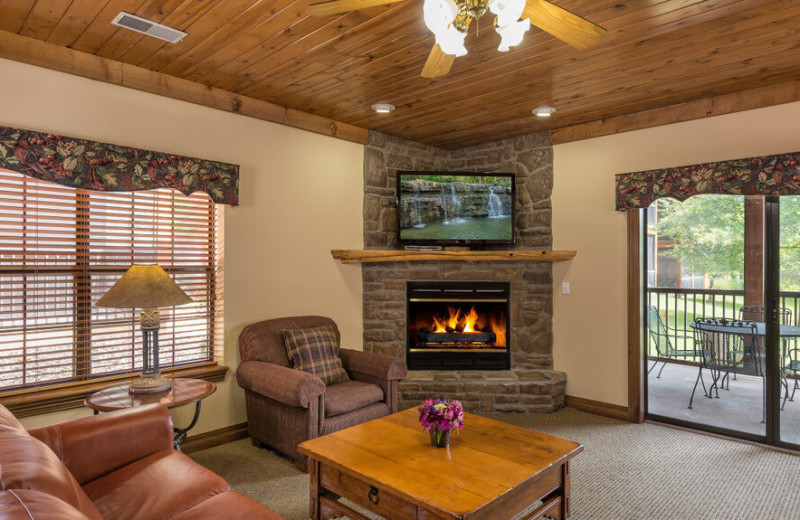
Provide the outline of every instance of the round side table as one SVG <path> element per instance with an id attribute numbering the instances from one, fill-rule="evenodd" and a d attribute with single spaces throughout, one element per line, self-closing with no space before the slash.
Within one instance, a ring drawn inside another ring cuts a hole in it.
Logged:
<path id="1" fill-rule="evenodd" d="M 185 378 L 172 379 L 172 387 L 167 391 L 156 393 L 128 393 L 129 384 L 111 387 L 94 393 L 84 401 L 84 405 L 92 409 L 95 414 L 124 409 L 147 404 L 157 403 L 164 404 L 168 409 L 195 403 L 195 413 L 189 425 L 184 428 L 174 428 L 174 443 L 175 449 L 180 450 L 180 445 L 186 438 L 187 432 L 195 426 L 200 414 L 202 400 L 215 392 L 217 386 L 212 383 L 204 380 Z"/>

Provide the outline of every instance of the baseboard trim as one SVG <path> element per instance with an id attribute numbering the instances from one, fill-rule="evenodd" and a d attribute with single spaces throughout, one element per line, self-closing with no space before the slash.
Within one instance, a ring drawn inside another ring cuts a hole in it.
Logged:
<path id="1" fill-rule="evenodd" d="M 565 400 L 566 406 L 594 414 L 625 421 L 630 421 L 629 407 L 582 398 L 566 395 Z"/>
<path id="2" fill-rule="evenodd" d="M 186 439 L 181 445 L 181 451 L 185 453 L 191 453 L 217 446 L 248 437 L 248 424 L 245 422 L 191 436 Z"/>

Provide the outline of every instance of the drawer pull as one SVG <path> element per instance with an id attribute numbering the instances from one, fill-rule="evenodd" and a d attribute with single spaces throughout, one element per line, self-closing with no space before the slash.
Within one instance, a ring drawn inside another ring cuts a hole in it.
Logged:
<path id="1" fill-rule="evenodd" d="M 370 485 L 370 489 L 368 494 L 368 498 L 371 503 L 375 505 L 378 505 L 380 500 L 379 494 L 379 490 L 375 487 Z"/>

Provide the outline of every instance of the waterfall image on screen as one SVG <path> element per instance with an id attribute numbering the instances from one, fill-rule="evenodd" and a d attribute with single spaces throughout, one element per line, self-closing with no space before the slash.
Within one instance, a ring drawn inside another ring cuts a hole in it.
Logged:
<path id="1" fill-rule="evenodd" d="M 467 241 L 511 242 L 513 238 L 513 177 L 509 175 L 467 174 L 462 175 L 403 172 L 398 174 L 400 240 L 406 242 Z"/>

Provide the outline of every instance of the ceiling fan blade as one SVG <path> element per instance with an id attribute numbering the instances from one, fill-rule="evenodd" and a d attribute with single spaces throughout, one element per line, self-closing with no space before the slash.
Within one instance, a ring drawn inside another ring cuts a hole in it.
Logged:
<path id="1" fill-rule="evenodd" d="M 344 13 L 355 10 L 399 2 L 405 0 L 331 0 L 323 2 L 310 4 L 307 8 L 307 14 L 310 16 L 326 16 Z"/>
<path id="2" fill-rule="evenodd" d="M 521 19 L 530 18 L 531 24 L 536 26 L 561 40 L 578 49 L 585 49 L 599 42 L 606 33 L 605 29 L 545 0 L 527 0 Z"/>
<path id="3" fill-rule="evenodd" d="M 449 72 L 454 62 L 456 56 L 444 53 L 438 43 L 435 43 L 428 57 L 421 74 L 422 77 L 433 78 L 444 76 Z"/>

